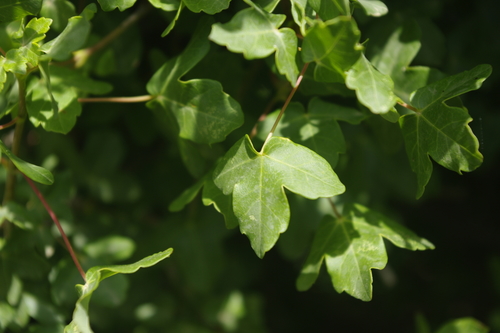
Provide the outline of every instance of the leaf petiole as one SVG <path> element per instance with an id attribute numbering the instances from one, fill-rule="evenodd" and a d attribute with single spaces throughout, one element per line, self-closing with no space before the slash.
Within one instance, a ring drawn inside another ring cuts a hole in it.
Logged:
<path id="1" fill-rule="evenodd" d="M 152 95 L 141 95 L 143 96 L 125 97 L 106 97 L 84 98 L 78 98 L 78 102 L 83 103 L 101 102 L 120 103 L 133 103 L 146 102 L 151 100 L 156 97 Z"/>

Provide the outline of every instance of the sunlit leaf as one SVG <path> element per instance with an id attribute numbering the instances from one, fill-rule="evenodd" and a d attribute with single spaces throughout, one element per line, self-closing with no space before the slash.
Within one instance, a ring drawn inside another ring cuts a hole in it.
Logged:
<path id="1" fill-rule="evenodd" d="M 381 1 L 375 0 L 355 0 L 354 3 L 360 6 L 364 10 L 367 15 L 377 17 L 382 16 L 388 13 L 388 9 L 386 5 Z"/>
<path id="2" fill-rule="evenodd" d="M 298 74 L 298 69 L 295 61 L 295 57 L 297 50 L 297 38 L 294 31 L 289 28 L 279 28 L 287 17 L 285 15 L 268 13 L 251 2 L 247 1 L 252 7 L 240 11 L 227 23 L 223 24 L 217 23 L 213 25 L 209 38 L 213 41 L 221 45 L 225 45 L 230 51 L 234 52 L 243 53 L 246 59 L 264 58 L 276 52 L 275 59 L 277 67 L 280 73 L 286 76 L 293 86 L 295 85 Z"/>
<path id="3" fill-rule="evenodd" d="M 147 85 L 148 92 L 156 98 L 147 104 L 150 108 L 158 105 L 166 112 L 172 112 L 176 119 L 179 127 L 179 136 L 199 143 L 213 143 L 223 141 L 230 132 L 242 125 L 243 121 L 243 115 L 239 104 L 232 98 L 222 91 L 222 87 L 219 82 L 206 79 L 195 79 L 181 82 L 180 78 L 199 62 L 208 52 L 209 44 L 207 39 L 208 33 L 208 25 L 206 21 L 200 28 L 182 54 L 164 64 L 153 76 Z"/>
<path id="4" fill-rule="evenodd" d="M 396 246 L 411 250 L 420 250 L 433 249 L 434 247 L 430 242 L 417 236 L 413 232 L 378 213 L 360 205 L 345 205 L 341 218 L 336 219 L 330 216 L 325 216 L 316 232 L 311 251 L 304 265 L 297 282 L 297 287 L 300 291 L 309 289 L 318 277 L 323 261 L 325 261 L 327 270 L 331 277 L 332 283 L 336 291 L 340 293 L 344 291 L 350 295 L 364 301 L 369 301 L 372 297 L 372 278 L 371 269 L 383 269 L 387 263 L 387 256 L 384 243 L 382 238 L 386 238 Z"/>
<path id="5" fill-rule="evenodd" d="M 482 163 L 483 157 L 478 148 L 478 141 L 467 124 L 472 120 L 464 107 L 449 106 L 445 103 L 453 98 L 470 91 L 478 89 L 482 83 L 491 73 L 491 65 L 480 65 L 471 70 L 443 79 L 419 89 L 411 97 L 411 105 L 415 108 L 415 112 L 404 116 L 400 118 L 400 125 L 402 129 L 408 155 L 412 169 L 417 175 L 418 190 L 417 197 L 421 197 L 432 173 L 432 163 L 429 156 L 442 166 L 459 173 L 463 171 L 471 171 L 475 169 Z"/>
<path id="6" fill-rule="evenodd" d="M 343 192 L 345 188 L 327 162 L 314 152 L 285 138 L 273 137 L 266 143 L 261 152 L 256 151 L 247 135 L 236 143 L 219 163 L 214 173 L 214 182 L 226 196 L 232 193 L 234 214 L 238 217 L 241 232 L 249 237 L 253 249 L 260 258 L 273 247 L 281 233 L 285 232 L 289 222 L 290 212 L 284 188 L 310 199 L 335 196 Z"/>
<path id="7" fill-rule="evenodd" d="M 228 8 L 231 0 L 183 0 L 183 2 L 189 10 L 197 13 L 201 11 L 212 15 Z"/>
<path id="8" fill-rule="evenodd" d="M 51 172 L 43 168 L 29 163 L 22 160 L 18 157 L 13 154 L 5 145 L 1 140 L 0 142 L 0 149 L 13 163 L 18 169 L 28 177 L 33 180 L 42 184 L 50 185 L 54 182 L 54 178 Z"/>
<path id="9" fill-rule="evenodd" d="M 386 113 L 396 105 L 397 98 L 394 94 L 394 84 L 390 76 L 380 73 L 370 62 L 363 54 L 347 73 L 346 84 L 349 88 L 355 90 L 359 102 L 376 114 Z"/>
<path id="10" fill-rule="evenodd" d="M 75 309 L 73 313 L 73 320 L 65 329 L 65 333 L 92 333 L 93 331 L 90 327 L 88 311 L 90 299 L 94 291 L 98 288 L 101 281 L 116 274 L 129 274 L 134 273 L 141 268 L 144 268 L 152 266 L 170 256 L 173 251 L 170 247 L 170 249 L 149 256 L 135 263 L 126 265 L 98 266 L 90 268 L 86 273 L 86 281 L 85 285 L 77 285 L 77 289 L 79 293 L 79 299 L 77 300 Z"/>

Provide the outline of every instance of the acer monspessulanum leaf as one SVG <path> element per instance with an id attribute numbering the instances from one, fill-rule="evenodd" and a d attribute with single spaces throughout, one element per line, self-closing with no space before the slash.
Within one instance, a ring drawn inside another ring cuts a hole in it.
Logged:
<path id="1" fill-rule="evenodd" d="M 280 234 L 286 231 L 289 222 L 290 212 L 284 189 L 287 189 L 310 199 L 315 199 L 319 197 L 330 197 L 343 193 L 345 188 L 332 169 L 328 162 L 311 150 L 294 143 L 288 139 L 279 137 L 272 137 L 265 144 L 260 153 L 256 151 L 247 135 L 236 143 L 219 163 L 214 173 L 214 183 L 227 195 L 232 194 L 234 215 L 238 218 L 241 232 L 249 237 L 252 247 L 258 256 L 262 258 L 275 244 Z"/>

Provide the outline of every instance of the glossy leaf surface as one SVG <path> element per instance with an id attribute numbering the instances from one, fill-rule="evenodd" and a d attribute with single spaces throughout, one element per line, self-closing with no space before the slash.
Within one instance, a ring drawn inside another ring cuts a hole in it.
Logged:
<path id="1" fill-rule="evenodd" d="M 284 188 L 310 199 L 334 196 L 344 192 L 345 188 L 326 161 L 314 152 L 287 139 L 278 137 L 271 137 L 260 152 L 256 151 L 247 135 L 236 143 L 219 163 L 214 173 L 214 183 L 227 195 L 232 193 L 234 214 L 238 217 L 241 232 L 249 237 L 253 249 L 260 258 L 274 246 L 280 234 L 286 230 L 290 215 L 289 208 L 285 193 Z"/>
<path id="2" fill-rule="evenodd" d="M 98 288 L 101 281 L 116 274 L 131 274 L 142 268 L 150 267 L 170 256 L 173 251 L 171 248 L 162 252 L 157 253 L 147 257 L 135 263 L 126 265 L 102 266 L 91 267 L 86 273 L 86 281 L 85 285 L 77 285 L 77 289 L 79 293 L 79 298 L 76 304 L 76 307 L 73 313 L 73 320 L 65 329 L 65 333 L 91 333 L 93 332 L 90 326 L 88 315 L 88 311 L 90 299 L 94 291 Z"/>
<path id="3" fill-rule="evenodd" d="M 313 242 L 311 251 L 305 263 L 297 282 L 298 290 L 308 290 L 316 280 L 323 262 L 325 260 L 327 270 L 331 277 L 332 283 L 336 291 L 340 293 L 344 291 L 350 295 L 364 301 L 369 301 L 372 297 L 372 278 L 371 269 L 383 269 L 387 263 L 387 256 L 384 243 L 382 238 L 386 238 L 396 246 L 411 250 L 417 250 L 434 249 L 433 245 L 426 240 L 417 236 L 411 231 L 378 213 L 358 204 L 344 206 L 343 216 L 337 219 L 330 216 L 324 217 L 317 231 Z"/>
<path id="4" fill-rule="evenodd" d="M 476 169 L 482 162 L 483 158 L 478 149 L 479 145 L 468 124 L 472 120 L 465 108 L 448 106 L 446 101 L 472 90 L 478 89 L 482 83 L 491 73 L 491 65 L 480 65 L 471 70 L 446 78 L 419 89 L 411 97 L 411 105 L 416 109 L 415 113 L 409 114 L 400 118 L 400 125 L 403 132 L 406 148 L 412 169 L 417 175 L 418 188 L 417 193 L 417 198 L 422 195 L 432 173 L 432 165 L 429 156 L 442 166 L 459 173 Z"/>
<path id="5" fill-rule="evenodd" d="M 182 82 L 180 78 L 199 62 L 208 52 L 209 44 L 207 39 L 208 33 L 208 25 L 204 24 L 200 28 L 182 54 L 164 64 L 153 76 L 147 85 L 148 92 L 156 97 L 153 101 L 149 102 L 148 106 L 153 107 L 158 104 L 166 112 L 172 112 L 176 119 L 179 127 L 179 136 L 199 143 L 213 143 L 223 141 L 228 134 L 243 124 L 243 115 L 239 104 L 232 98 L 222 91 L 222 87 L 219 82 L 206 79 L 196 79 Z"/>
<path id="6" fill-rule="evenodd" d="M 349 17 L 342 16 L 325 22 L 320 22 L 316 21 L 313 26 L 309 29 L 303 41 L 302 52 L 302 58 L 304 62 L 316 62 L 316 66 L 314 74 L 315 80 L 322 82 L 343 82 L 346 74 L 345 73 L 350 67 L 354 65 L 361 55 L 362 46 L 358 44 L 360 36 L 360 32 L 357 27 L 355 21 Z"/>
<path id="7" fill-rule="evenodd" d="M 243 53 L 246 59 L 264 58 L 276 52 L 275 59 L 279 72 L 287 77 L 291 84 L 295 85 L 297 79 L 298 71 L 295 61 L 295 57 L 297 50 L 297 38 L 294 31 L 289 28 L 279 28 L 287 17 L 284 15 L 270 14 L 249 1 L 246 2 L 252 6 L 239 12 L 228 23 L 222 24 L 217 23 L 213 25 L 209 38 L 213 41 L 221 45 L 225 45 L 230 51 L 234 52 Z"/>

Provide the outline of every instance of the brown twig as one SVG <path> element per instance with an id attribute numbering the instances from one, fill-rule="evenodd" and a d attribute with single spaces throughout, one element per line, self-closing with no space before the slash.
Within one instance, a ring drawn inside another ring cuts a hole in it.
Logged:
<path id="1" fill-rule="evenodd" d="M 1 125 L 0 126 L 0 130 L 3 130 L 4 129 L 12 126 L 15 125 L 18 120 L 17 116 L 16 118 L 13 118 L 12 120 L 5 124 Z"/>
<path id="2" fill-rule="evenodd" d="M 78 102 L 83 103 L 100 102 L 121 103 L 132 103 L 145 102 L 150 100 L 154 98 L 156 96 L 150 95 L 142 95 L 144 96 L 124 97 L 102 97 L 82 98 L 78 98 Z"/>
<path id="3" fill-rule="evenodd" d="M 69 252 L 73 261 L 84 281 L 86 281 L 85 273 L 81 266 L 71 245 L 56 215 L 47 202 L 42 194 L 38 189 L 32 180 L 22 173 L 21 173 L 44 206 L 47 211 L 58 229 L 63 239 L 67 249 Z"/>

